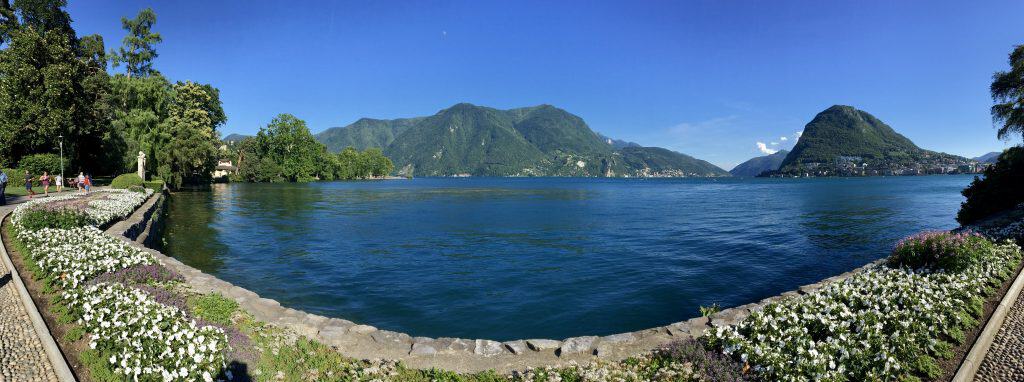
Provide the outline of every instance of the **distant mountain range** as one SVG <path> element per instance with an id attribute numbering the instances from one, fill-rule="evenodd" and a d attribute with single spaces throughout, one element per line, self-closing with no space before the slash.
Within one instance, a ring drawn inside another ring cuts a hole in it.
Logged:
<path id="1" fill-rule="evenodd" d="M 977 163 L 972 160 L 954 155 L 936 152 L 919 148 L 913 142 L 870 114 L 849 106 L 835 105 L 817 114 L 811 122 L 806 125 L 797 143 L 781 164 L 778 170 L 766 175 L 816 176 L 914 175 L 919 174 L 977 172 Z"/>
<path id="2" fill-rule="evenodd" d="M 764 172 L 778 170 L 788 154 L 788 150 L 781 150 L 773 154 L 753 158 L 738 165 L 729 171 L 733 176 L 748 177 L 754 177 L 759 175 Z"/>
<path id="3" fill-rule="evenodd" d="M 973 158 L 975 160 L 982 163 L 995 163 L 998 159 L 1002 152 L 991 152 L 981 156 Z"/>
<path id="4" fill-rule="evenodd" d="M 252 136 L 247 135 L 237 134 L 233 133 L 221 139 L 222 142 L 229 143 L 236 143 L 241 141 Z"/>
<path id="5" fill-rule="evenodd" d="M 612 139 L 593 132 L 581 118 L 556 107 L 548 105 L 505 110 L 460 103 L 430 116 L 387 120 L 363 118 L 348 126 L 332 128 L 315 135 L 331 151 L 338 151 L 350 146 L 360 150 L 371 147 L 381 147 L 401 174 L 421 176 L 451 176 L 458 175 L 491 176 L 629 176 L 633 177 L 688 176 L 729 176 L 728 172 L 708 162 L 662 148 L 640 146 L 634 143 Z"/>

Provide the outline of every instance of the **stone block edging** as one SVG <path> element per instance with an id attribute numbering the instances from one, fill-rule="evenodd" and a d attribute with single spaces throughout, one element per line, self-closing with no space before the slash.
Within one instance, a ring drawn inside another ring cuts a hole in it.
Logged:
<path id="1" fill-rule="evenodd" d="M 699 337 L 705 330 L 717 326 L 737 324 L 752 313 L 773 302 L 810 293 L 830 283 L 843 280 L 880 263 L 876 261 L 851 271 L 756 302 L 722 310 L 708 317 L 698 317 L 654 328 L 603 336 L 580 336 L 562 340 L 542 339 L 526 339 L 500 342 L 486 339 L 476 339 L 416 337 L 338 318 L 325 317 L 282 306 L 279 302 L 204 273 L 144 245 L 135 239 L 153 225 L 152 220 L 161 218 L 155 213 L 163 199 L 162 194 L 155 194 L 134 213 L 123 221 L 113 225 L 107 232 L 135 247 L 149 253 L 166 267 L 182 275 L 193 290 L 202 293 L 218 293 L 239 303 L 240 308 L 248 312 L 260 321 L 284 327 L 333 347 L 345 356 L 360 359 L 382 359 L 399 360 L 409 367 L 426 369 L 439 368 L 459 372 L 477 372 L 491 370 L 506 372 L 533 367 L 566 365 L 571 361 L 584 362 L 597 358 L 616 361 L 651 351 L 676 340 Z"/>
<path id="2" fill-rule="evenodd" d="M 32 324 L 34 330 L 37 335 L 56 376 L 60 382 L 72 382 L 77 381 L 61 351 L 30 295 L 18 271 L 15 267 L 4 245 L 0 242 L 0 257 L 11 274 L 12 281 Z M 0 212 L 0 225 L 12 211 Z"/>
<path id="3" fill-rule="evenodd" d="M 999 331 L 1002 327 L 1010 310 L 1014 305 L 1024 289 L 1024 270 L 1016 276 L 1013 283 L 1004 296 L 981 332 L 953 378 L 951 382 L 968 382 L 973 381 Z"/>

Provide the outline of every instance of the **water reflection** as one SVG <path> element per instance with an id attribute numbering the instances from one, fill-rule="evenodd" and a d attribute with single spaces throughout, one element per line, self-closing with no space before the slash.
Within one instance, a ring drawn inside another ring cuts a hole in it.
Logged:
<path id="1" fill-rule="evenodd" d="M 698 306 L 717 302 L 727 306 L 747 303 L 860 266 L 884 255 L 896 239 L 922 229 L 950 228 L 968 177 L 941 176 L 906 178 L 778 180 L 468 179 L 418 179 L 410 181 L 216 185 L 210 192 L 176 193 L 169 204 L 166 252 L 191 265 L 296 308 L 419 335 L 503 339 L 613 333 L 661 325 L 696 315 Z"/>

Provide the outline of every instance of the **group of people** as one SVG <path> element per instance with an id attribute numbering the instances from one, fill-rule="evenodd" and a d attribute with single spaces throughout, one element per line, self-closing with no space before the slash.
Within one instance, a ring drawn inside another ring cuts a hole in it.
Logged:
<path id="1" fill-rule="evenodd" d="M 32 186 L 34 181 L 38 180 L 43 188 L 44 195 L 48 195 L 51 182 L 55 185 L 57 193 L 63 191 L 65 179 L 60 174 L 51 176 L 45 171 L 36 179 L 27 169 L 24 173 L 25 188 L 31 200 L 36 194 Z M 91 191 L 92 181 L 91 175 L 81 172 L 78 176 L 67 181 L 70 187 L 77 187 L 78 192 L 87 193 Z M 0 206 L 6 204 L 5 190 L 10 177 L 0 169 Z"/>

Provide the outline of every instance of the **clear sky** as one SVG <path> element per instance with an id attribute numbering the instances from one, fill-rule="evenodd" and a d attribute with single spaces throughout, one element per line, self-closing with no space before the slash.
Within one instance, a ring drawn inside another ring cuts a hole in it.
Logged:
<path id="1" fill-rule="evenodd" d="M 583 1 L 204 1 L 70 0 L 68 9 L 79 35 L 101 33 L 109 49 L 119 46 L 124 33 L 119 20 L 151 5 L 159 17 L 154 29 L 164 35 L 155 67 L 173 80 L 193 80 L 218 86 L 229 120 L 222 133 L 252 134 L 279 113 L 291 113 L 307 121 L 312 132 L 349 124 L 361 117 L 390 118 L 429 115 L 460 101 L 504 109 L 548 103 L 580 116 L 597 132 L 646 145 L 670 148 L 728 168 L 761 153 L 758 141 L 767 149 L 790 148 L 798 131 L 820 111 L 834 104 L 852 105 L 873 114 L 924 148 L 974 157 L 1021 141 L 997 141 L 988 110 L 991 104 L 988 88 L 992 72 L 1008 68 L 1007 56 L 1015 44 L 1024 44 L 1024 1 L 633 1 L 611 2 Z"/>

